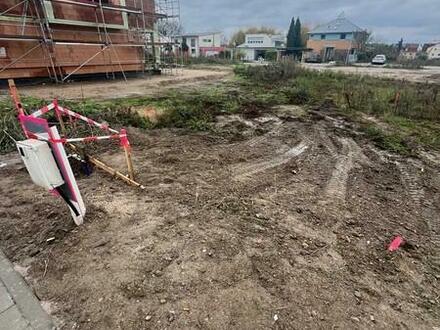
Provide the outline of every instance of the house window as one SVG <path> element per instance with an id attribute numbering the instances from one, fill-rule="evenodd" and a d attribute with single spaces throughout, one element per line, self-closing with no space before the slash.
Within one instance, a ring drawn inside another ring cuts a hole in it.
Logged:
<path id="1" fill-rule="evenodd" d="M 5 58 L 9 57 L 7 55 L 6 47 L 0 47 L 0 58 Z"/>
<path id="2" fill-rule="evenodd" d="M 321 40 L 325 40 L 326 39 L 326 35 L 324 34 L 321 35 Z"/>
<path id="3" fill-rule="evenodd" d="M 9 57 L 7 55 L 6 47 L 0 47 L 0 58 L 5 58 Z"/>
<path id="4" fill-rule="evenodd" d="M 196 50 L 195 49 L 191 49 L 191 53 L 194 54 L 196 54 Z"/>
<path id="5" fill-rule="evenodd" d="M 191 47 L 195 47 L 196 45 L 196 39 L 192 38 L 191 41 Z"/>
<path id="6" fill-rule="evenodd" d="M 212 41 L 212 39 L 203 39 L 203 42 L 207 43 L 211 43 Z"/>
<path id="7" fill-rule="evenodd" d="M 346 38 L 346 34 L 344 33 L 340 35 L 342 36 L 340 38 L 343 40 L 347 39 Z"/>

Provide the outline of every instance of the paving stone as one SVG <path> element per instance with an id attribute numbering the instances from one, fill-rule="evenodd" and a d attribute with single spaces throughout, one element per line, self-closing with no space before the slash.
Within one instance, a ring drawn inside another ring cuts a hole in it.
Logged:
<path id="1" fill-rule="evenodd" d="M 11 307 L 14 303 L 7 290 L 2 281 L 0 279 L 0 313 L 1 313 Z"/>
<path id="2" fill-rule="evenodd" d="M 0 250 L 0 281 L 14 304 L 0 314 L 0 330 L 32 329 L 33 330 L 47 330 L 55 328 L 51 319 L 48 314 L 44 311 L 39 302 L 25 281 L 14 269 L 12 264 Z M 8 300 L 5 298 L 4 304 L 8 304 Z"/>
<path id="3" fill-rule="evenodd" d="M 3 311 L 0 315 L 0 330 L 21 330 L 28 329 L 29 324 L 23 317 L 17 306 L 14 305 L 5 311 Z"/>

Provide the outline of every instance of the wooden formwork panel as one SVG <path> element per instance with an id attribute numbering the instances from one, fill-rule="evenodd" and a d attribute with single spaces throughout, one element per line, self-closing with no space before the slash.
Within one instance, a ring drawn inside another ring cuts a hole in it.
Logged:
<path id="1" fill-rule="evenodd" d="M 52 5 L 54 17 L 57 19 L 62 19 L 72 21 L 91 22 L 95 23 L 96 22 L 109 24 L 122 25 L 123 21 L 122 13 L 117 11 L 107 10 L 102 10 L 104 17 L 103 21 L 102 16 L 101 10 L 95 8 L 89 7 L 83 7 L 76 5 L 72 4 L 58 3 L 54 2 Z"/>
<path id="2" fill-rule="evenodd" d="M 99 54 L 91 60 L 79 70 L 74 73 L 79 74 L 83 74 L 115 72 L 126 71 L 141 71 L 143 67 L 143 49 L 140 47 L 110 47 L 103 51 L 101 46 L 71 45 L 55 45 L 54 52 L 56 59 L 56 65 L 59 66 L 64 75 L 74 72 L 79 66 L 91 58 L 96 54 Z M 43 77 L 48 76 L 47 67 L 51 65 L 46 52 L 42 47 L 36 47 L 27 57 L 13 65 L 8 69 L 0 73 L 0 79 L 15 78 L 22 78 Z M 9 51 L 8 58 L 4 59 L 0 59 L 0 67 L 3 67 L 13 62 L 14 59 L 24 54 L 37 45 L 39 42 L 20 42 L 2 41 L 0 44 L 6 46 Z"/>
<path id="3" fill-rule="evenodd" d="M 155 21 L 154 13 L 155 9 L 155 0 L 125 0 L 125 7 L 143 9 L 146 13 L 145 15 L 125 14 L 121 11 L 105 9 L 103 21 L 100 9 L 56 2 L 50 3 L 53 10 L 48 16 L 57 19 L 57 23 L 50 23 L 51 32 L 54 43 L 53 52 L 56 64 L 65 75 L 74 72 L 78 74 L 87 73 L 98 73 L 126 71 L 138 71 L 143 69 L 144 56 L 142 47 L 136 46 L 144 43 L 139 34 L 131 30 L 111 28 L 107 29 L 107 35 L 102 27 L 94 26 L 82 26 L 80 22 L 93 23 L 104 23 L 116 26 L 122 26 L 127 23 L 129 28 L 143 27 L 144 21 L 147 29 L 152 29 Z M 23 13 L 23 3 L 9 12 L 12 19 L 0 21 L 0 34 L 3 38 L 0 42 L 1 54 L 6 53 L 6 57 L 0 58 L 0 70 L 22 56 L 35 47 L 31 53 L 7 69 L 0 73 L 0 79 L 11 78 L 24 78 L 49 76 L 47 68 L 51 65 L 47 50 L 44 46 L 37 47 L 39 41 L 25 40 L 20 39 L 42 39 L 42 32 L 40 26 L 30 18 L 26 19 L 26 24 L 16 18 Z M 101 50 L 103 46 L 91 44 L 97 43 L 104 44 L 107 40 L 109 36 L 112 44 L 117 44 L 125 46 L 113 46 L 99 54 L 79 70 L 75 71 L 79 66 Z M 20 3 L 21 0 L 0 0 L 0 13 Z M 122 6 L 121 0 L 108 0 L 109 5 Z M 35 15 L 35 10 L 31 4 L 28 11 L 29 16 Z M 89 0 L 75 0 L 79 2 L 94 3 Z M 133 47 L 124 47 L 133 43 Z M 18 40 L 9 40 L 16 37 Z M 127 21 L 123 17 L 127 16 Z M 40 11 L 40 15 L 44 14 Z"/>

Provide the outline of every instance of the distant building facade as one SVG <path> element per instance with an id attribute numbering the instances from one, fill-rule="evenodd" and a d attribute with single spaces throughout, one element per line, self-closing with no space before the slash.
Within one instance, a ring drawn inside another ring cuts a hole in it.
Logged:
<path id="1" fill-rule="evenodd" d="M 423 46 L 417 43 L 408 43 L 404 45 L 400 55 L 400 58 L 407 60 L 412 60 L 416 59 L 418 54 L 421 52 L 422 52 Z"/>
<path id="2" fill-rule="evenodd" d="M 428 59 L 432 60 L 435 59 L 440 59 L 440 43 L 438 43 L 433 45 L 428 48 L 427 47 L 426 53 L 428 57 Z"/>
<path id="3" fill-rule="evenodd" d="M 281 51 L 285 49 L 286 45 L 286 38 L 281 35 L 259 34 L 246 34 L 245 39 L 245 43 L 241 45 L 237 46 L 237 48 L 243 55 L 243 59 L 247 61 L 255 61 L 261 59 L 267 59 L 269 53 L 274 53 L 280 54 Z"/>
<path id="4" fill-rule="evenodd" d="M 336 19 L 324 24 L 319 25 L 314 29 L 308 33 L 307 47 L 311 50 L 305 57 L 310 56 L 319 56 L 323 62 L 338 60 L 349 63 L 357 61 L 357 54 L 361 46 L 362 41 L 368 35 L 366 31 L 350 21 L 342 14 L 336 18 Z"/>
<path id="5" fill-rule="evenodd" d="M 195 57 L 206 56 L 206 57 L 219 55 L 225 48 L 223 44 L 224 37 L 222 32 L 207 32 L 205 33 L 200 33 L 186 34 L 179 36 L 175 37 L 175 42 L 179 44 L 186 44 L 188 47 L 188 52 L 191 57 Z"/>

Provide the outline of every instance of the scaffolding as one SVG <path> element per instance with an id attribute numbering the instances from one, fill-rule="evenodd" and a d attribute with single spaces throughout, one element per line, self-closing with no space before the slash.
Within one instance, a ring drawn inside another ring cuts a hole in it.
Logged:
<path id="1" fill-rule="evenodd" d="M 180 4 L 179 0 L 155 0 L 156 9 L 155 11 L 158 15 L 157 25 L 160 25 L 164 28 L 157 28 L 158 35 L 158 39 L 160 42 L 159 52 L 160 56 L 159 60 L 161 72 L 167 74 L 179 74 L 181 67 L 182 69 L 183 59 L 182 53 L 179 48 L 179 45 L 175 38 L 177 36 L 181 33 L 180 8 Z"/>
<path id="2" fill-rule="evenodd" d="M 172 32 L 172 27 L 180 28 L 180 7 L 179 0 L 155 0 L 153 8 L 144 8 L 146 2 L 142 0 L 130 0 L 120 1 L 119 5 L 112 4 L 102 0 L 23 0 L 0 13 L 0 18 L 9 16 L 10 20 L 0 22 L 2 26 L 11 25 L 21 32 L 14 35 L 1 35 L 0 40 L 31 41 L 38 44 L 0 68 L 0 73 L 14 67 L 17 63 L 30 56 L 38 49 L 44 52 L 44 63 L 49 78 L 56 82 L 66 82 L 74 75 L 79 73 L 95 59 L 102 58 L 105 64 L 105 73 L 108 78 L 115 78 L 116 73 L 121 73 L 124 79 L 128 79 L 124 67 L 129 66 L 135 66 L 137 72 L 158 71 L 165 73 L 176 73 L 178 66 L 178 55 L 172 36 L 177 35 L 177 30 Z M 54 23 L 47 11 L 47 3 L 60 5 L 64 4 L 80 8 L 87 7 L 94 9 L 96 32 L 83 30 L 79 32 L 81 40 L 65 40 L 58 38 L 58 34 L 67 30 L 57 29 L 57 25 L 63 25 L 62 21 Z M 62 45 L 75 45 L 100 47 L 99 51 L 92 54 L 80 63 L 69 63 L 62 59 L 58 58 L 54 48 Z M 108 23 L 104 12 L 119 12 L 128 23 L 126 31 L 122 33 Z M 128 61 L 120 58 L 117 50 L 121 47 L 135 47 L 139 49 L 139 61 Z M 158 32 L 157 27 L 160 23 L 170 27 L 166 36 Z M 21 16 L 10 12 L 16 8 L 22 6 Z M 67 73 L 65 67 L 75 65 L 74 69 Z M 121 43 L 113 41 L 122 39 L 127 41 Z M 26 35 L 25 31 L 33 31 Z"/>

